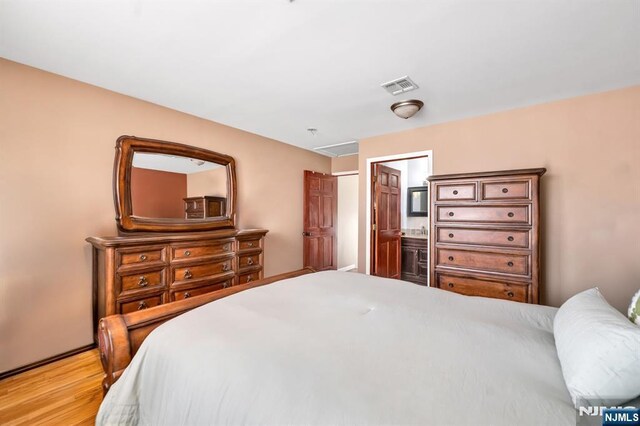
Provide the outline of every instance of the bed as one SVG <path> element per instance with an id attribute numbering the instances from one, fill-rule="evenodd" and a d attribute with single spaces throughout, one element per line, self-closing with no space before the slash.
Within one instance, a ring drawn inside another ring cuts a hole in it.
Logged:
<path id="1" fill-rule="evenodd" d="M 302 275 L 243 291 L 195 308 L 160 325 L 144 339 L 131 362 L 106 395 L 96 420 L 98 425 L 117 424 L 488 424 L 576 424 L 576 413 L 563 378 L 554 342 L 553 321 L 557 308 L 483 298 L 475 298 L 404 282 L 359 274 L 329 271 Z M 109 341 L 100 345 L 107 358 L 113 357 L 117 326 L 110 324 L 105 335 Z M 134 340 L 132 327 L 156 326 L 141 318 L 120 323 Z"/>

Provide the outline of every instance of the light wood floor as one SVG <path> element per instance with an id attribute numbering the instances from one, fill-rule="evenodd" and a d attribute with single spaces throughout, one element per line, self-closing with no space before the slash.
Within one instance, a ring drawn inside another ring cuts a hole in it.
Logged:
<path id="1" fill-rule="evenodd" d="M 101 383 L 102 371 L 97 348 L 26 372 L 0 381 L 0 425 L 93 425 L 102 397 Z"/>

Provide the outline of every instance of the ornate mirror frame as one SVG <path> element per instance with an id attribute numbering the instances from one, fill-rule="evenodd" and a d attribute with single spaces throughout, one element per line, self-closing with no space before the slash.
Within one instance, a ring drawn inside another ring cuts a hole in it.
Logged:
<path id="1" fill-rule="evenodd" d="M 114 177 L 113 181 L 117 228 L 121 233 L 138 232 L 174 232 L 209 231 L 224 228 L 235 228 L 236 214 L 235 202 L 236 198 L 236 176 L 234 159 L 230 156 L 200 148 L 177 143 L 123 135 L 117 139 L 114 166 Z M 134 216 L 133 211 L 131 191 L 131 171 L 133 159 L 135 152 L 154 153 L 187 157 L 216 163 L 226 166 L 227 176 L 227 191 L 226 212 L 224 216 L 200 219 L 153 218 Z"/>

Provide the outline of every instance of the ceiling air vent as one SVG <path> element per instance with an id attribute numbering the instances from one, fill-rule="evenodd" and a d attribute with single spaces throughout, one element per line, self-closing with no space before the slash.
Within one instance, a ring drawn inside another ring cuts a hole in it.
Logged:
<path id="1" fill-rule="evenodd" d="M 387 82 L 381 85 L 386 91 L 393 95 L 396 95 L 414 90 L 420 87 L 407 76 L 405 76 L 400 78 Z"/>
<path id="2" fill-rule="evenodd" d="M 358 153 L 358 141 L 350 141 L 348 142 L 340 143 L 336 144 L 313 148 L 316 151 L 320 153 L 334 157 L 338 157 L 356 154 Z"/>

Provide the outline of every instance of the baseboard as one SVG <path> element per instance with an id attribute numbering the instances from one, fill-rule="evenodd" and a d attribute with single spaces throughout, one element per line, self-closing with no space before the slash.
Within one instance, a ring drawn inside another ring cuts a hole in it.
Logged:
<path id="1" fill-rule="evenodd" d="M 339 268 L 338 271 L 348 271 L 356 268 L 356 265 L 354 264 L 341 268 Z"/>
<path id="2" fill-rule="evenodd" d="M 93 343 L 50 357 L 39 361 L 37 361 L 29 364 L 10 370 L 0 373 L 0 380 L 19 374 L 44 365 L 81 353 L 92 349 L 97 346 Z"/>

